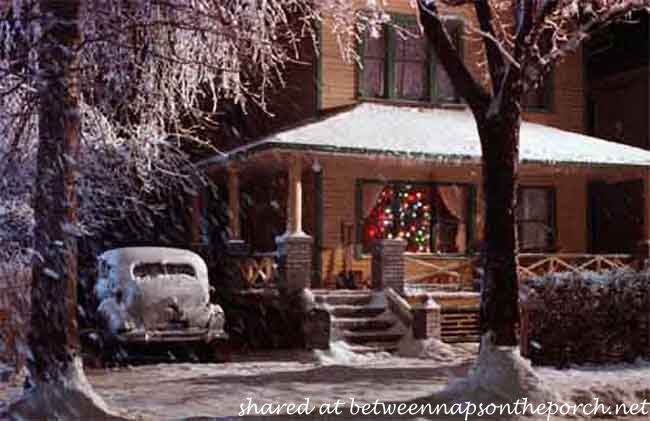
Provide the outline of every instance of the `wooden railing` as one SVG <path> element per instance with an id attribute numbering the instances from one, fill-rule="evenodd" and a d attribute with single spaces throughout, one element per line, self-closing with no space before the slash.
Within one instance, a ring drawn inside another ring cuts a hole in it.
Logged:
<path id="1" fill-rule="evenodd" d="M 519 257 L 518 273 L 520 281 L 540 276 L 557 273 L 567 272 L 571 273 L 592 272 L 600 273 L 611 270 L 626 269 L 634 269 L 634 256 L 625 254 L 578 254 L 562 253 L 560 254 L 520 254 Z"/>
<path id="2" fill-rule="evenodd" d="M 476 267 L 472 259 L 464 259 L 459 261 L 455 261 L 417 258 L 410 256 L 405 256 L 406 263 L 417 267 L 421 269 L 418 274 L 407 278 L 406 283 L 410 285 L 429 285 L 433 284 L 438 285 L 445 289 L 457 290 L 470 288 Z"/>
<path id="3" fill-rule="evenodd" d="M 518 255 L 518 276 L 521 281 L 540 276 L 556 273 L 567 272 L 571 273 L 590 272 L 600 273 L 611 270 L 628 269 L 635 269 L 635 256 L 627 254 L 588 254 L 566 253 L 550 254 L 524 253 Z M 459 261 L 452 261 L 442 258 L 440 260 L 419 258 L 405 255 L 406 264 L 418 268 L 416 275 L 407 277 L 406 283 L 410 285 L 435 285 L 440 289 L 462 290 L 472 288 L 472 281 L 480 276 L 480 258 L 469 258 Z"/>
<path id="4" fill-rule="evenodd" d="M 245 288 L 262 288 L 275 286 L 277 279 L 277 255 L 274 251 L 267 253 L 254 253 L 247 257 L 242 258 L 239 262 L 239 268 L 243 284 Z"/>

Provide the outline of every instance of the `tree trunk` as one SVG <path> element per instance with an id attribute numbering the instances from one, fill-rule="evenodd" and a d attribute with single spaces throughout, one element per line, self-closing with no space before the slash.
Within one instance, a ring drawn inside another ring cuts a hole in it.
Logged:
<path id="1" fill-rule="evenodd" d="M 518 170 L 520 113 L 516 110 L 501 114 L 497 117 L 479 124 L 479 133 L 483 147 L 482 156 L 483 187 L 485 196 L 486 214 L 484 233 L 484 276 L 482 281 L 481 302 L 481 315 L 482 333 L 492 331 L 497 345 L 513 346 L 517 344 L 516 327 L 519 315 L 518 306 L 518 284 L 516 255 L 517 247 L 515 216 L 517 177 Z"/>
<path id="2" fill-rule="evenodd" d="M 77 219 L 77 200 L 75 184 L 80 135 L 79 89 L 77 85 L 76 68 L 78 63 L 77 52 L 81 39 L 78 23 L 79 1 L 65 0 L 40 0 L 41 11 L 45 17 L 43 21 L 44 41 L 39 51 L 39 61 L 43 77 L 39 89 L 39 144 L 37 158 L 37 174 L 34 189 L 35 237 L 35 248 L 37 255 L 34 260 L 31 296 L 32 306 L 29 342 L 32 353 L 29 370 L 35 382 L 49 382 L 59 380 L 64 373 L 68 372 L 79 350 L 76 310 L 77 302 L 77 250 L 75 230 Z"/>

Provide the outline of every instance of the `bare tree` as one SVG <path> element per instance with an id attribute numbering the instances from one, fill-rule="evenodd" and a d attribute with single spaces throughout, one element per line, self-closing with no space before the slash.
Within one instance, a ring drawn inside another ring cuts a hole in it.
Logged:
<path id="1" fill-rule="evenodd" d="M 482 148 L 482 170 L 486 209 L 484 240 L 485 244 L 484 257 L 485 270 L 482 284 L 481 307 L 482 330 L 493 332 L 496 345 L 517 345 L 515 328 L 518 320 L 518 283 L 516 258 L 517 248 L 515 220 L 516 191 L 518 171 L 522 94 L 536 88 L 540 81 L 559 60 L 578 49 L 582 42 L 596 31 L 613 22 L 629 17 L 633 11 L 649 9 L 650 1 L 646 0 L 417 0 L 419 18 L 425 33 L 458 93 L 463 97 L 474 115 Z M 440 5 L 450 8 L 459 7 L 473 7 L 478 28 L 470 26 L 470 30 L 482 37 L 483 50 L 487 66 L 488 83 L 484 84 L 474 78 L 459 55 L 443 24 L 444 19 L 439 12 Z"/>

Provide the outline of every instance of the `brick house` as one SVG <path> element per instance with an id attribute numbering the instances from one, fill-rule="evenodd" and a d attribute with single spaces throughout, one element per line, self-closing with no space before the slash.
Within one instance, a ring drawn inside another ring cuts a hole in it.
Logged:
<path id="1" fill-rule="evenodd" d="M 261 119 L 258 125 L 234 118 L 229 122 L 250 131 L 245 142 L 224 138 L 220 142 L 226 153 L 203 160 L 200 164 L 228 190 L 230 245 L 247 255 L 250 265 L 241 269 L 252 278 L 271 276 L 270 258 L 278 249 L 289 279 L 303 287 L 334 288 L 341 278 L 353 279 L 357 285 L 370 285 L 373 244 L 382 239 L 404 239 L 406 281 L 415 284 L 449 284 L 460 289 L 470 289 L 480 267 L 477 257 L 481 247 L 483 219 L 479 143 L 472 116 L 459 99 L 423 38 L 400 36 L 394 28 L 386 27 L 379 38 L 366 38 L 360 46 L 363 68 L 343 60 L 326 21 L 320 29 L 320 54 L 306 54 L 308 65 L 291 68 L 289 90 L 276 97 L 279 119 Z M 626 145 L 588 136 L 595 134 L 614 141 L 605 127 L 613 96 L 604 95 L 602 74 L 587 73 L 585 62 L 596 57 L 581 51 L 557 66 L 538 91 L 528 95 L 522 128 L 518 223 L 521 272 L 524 276 L 560 267 L 589 269 L 626 265 L 639 242 L 650 237 L 648 193 L 650 160 L 647 137 L 628 136 Z M 470 69 L 478 76 L 478 42 L 463 35 L 468 14 L 457 13 L 449 18 L 449 26 Z M 209 250 L 209 224 L 200 223 L 210 205 L 197 198 L 191 241 Z M 390 2 L 389 11 L 402 28 L 414 27 L 416 20 L 408 0 Z M 647 103 L 647 88 L 638 102 Z"/>

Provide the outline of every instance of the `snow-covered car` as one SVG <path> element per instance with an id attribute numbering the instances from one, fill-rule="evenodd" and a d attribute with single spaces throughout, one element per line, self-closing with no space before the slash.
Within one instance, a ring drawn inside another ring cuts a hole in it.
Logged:
<path id="1" fill-rule="evenodd" d="M 210 289 L 206 264 L 200 256 L 188 250 L 162 247 L 129 247 L 109 250 L 98 257 L 98 277 L 94 292 L 98 301 L 97 315 L 103 328 L 103 336 L 110 342 L 127 343 L 197 343 L 209 344 L 226 337 L 224 330 L 224 314 L 220 306 L 210 303 Z"/>

